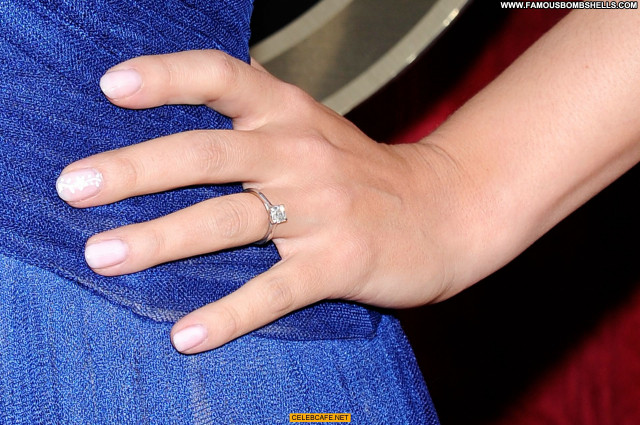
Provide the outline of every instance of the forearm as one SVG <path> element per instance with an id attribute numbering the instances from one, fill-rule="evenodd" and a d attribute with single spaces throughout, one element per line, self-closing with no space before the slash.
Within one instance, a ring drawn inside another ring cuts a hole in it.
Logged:
<path id="1" fill-rule="evenodd" d="M 449 157 L 458 174 L 451 182 L 456 185 L 453 207 L 459 209 L 457 225 L 466 231 L 459 252 L 467 252 L 458 259 L 473 263 L 471 267 L 460 264 L 454 285 L 456 291 L 502 266 L 562 219 L 640 160 L 640 15 L 633 10 L 617 13 L 572 13 L 539 41 L 497 79 L 456 113 L 439 129 L 421 143 L 437 147 Z"/>

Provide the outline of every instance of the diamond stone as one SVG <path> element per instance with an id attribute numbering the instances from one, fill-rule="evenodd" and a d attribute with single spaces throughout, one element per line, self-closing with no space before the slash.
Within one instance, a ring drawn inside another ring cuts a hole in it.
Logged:
<path id="1" fill-rule="evenodd" d="M 287 221 L 284 205 L 272 205 L 269 210 L 271 224 L 279 224 L 283 223 Z"/>

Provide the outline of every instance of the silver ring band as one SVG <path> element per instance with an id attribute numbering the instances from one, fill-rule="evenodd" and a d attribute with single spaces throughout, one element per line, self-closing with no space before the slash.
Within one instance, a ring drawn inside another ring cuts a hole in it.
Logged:
<path id="1" fill-rule="evenodd" d="M 287 219 L 284 205 L 273 205 L 262 192 L 252 188 L 247 188 L 242 192 L 250 193 L 259 198 L 263 203 L 268 214 L 269 226 L 263 238 L 254 243 L 259 245 L 267 243 L 272 239 L 275 229 L 278 224 L 285 223 Z"/>

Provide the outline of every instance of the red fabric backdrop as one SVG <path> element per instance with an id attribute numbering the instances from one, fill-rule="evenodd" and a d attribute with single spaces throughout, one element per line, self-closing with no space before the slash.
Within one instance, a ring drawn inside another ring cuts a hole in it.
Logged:
<path id="1" fill-rule="evenodd" d="M 412 343 L 444 424 L 584 424 L 615 425 L 640 423 L 640 271 L 637 245 L 640 235 L 637 219 L 639 211 L 635 203 L 640 173 L 637 167 L 562 223 L 511 264 L 470 290 L 441 304 L 399 313 Z M 417 141 L 429 133 L 466 100 L 488 83 L 568 12 L 547 10 L 503 11 L 493 2 L 474 2 L 441 40 L 411 68 L 379 94 L 348 116 L 376 140 L 399 143 Z"/>

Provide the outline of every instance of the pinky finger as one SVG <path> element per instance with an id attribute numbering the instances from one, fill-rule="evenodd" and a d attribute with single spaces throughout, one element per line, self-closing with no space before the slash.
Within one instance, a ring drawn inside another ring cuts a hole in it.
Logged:
<path id="1" fill-rule="evenodd" d="M 186 354 L 193 354 L 213 349 L 271 322 L 291 312 L 324 298 L 317 289 L 318 269 L 314 271 L 297 259 L 291 258 L 274 265 L 271 269 L 251 280 L 234 292 L 214 302 L 195 310 L 178 321 L 174 326 L 171 333 L 171 342 L 177 350 Z"/>

